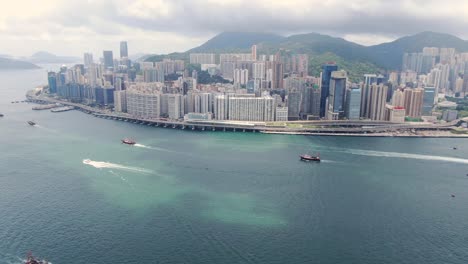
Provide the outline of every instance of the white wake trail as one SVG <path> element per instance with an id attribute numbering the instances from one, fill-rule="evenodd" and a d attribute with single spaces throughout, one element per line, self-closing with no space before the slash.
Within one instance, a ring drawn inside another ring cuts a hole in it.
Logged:
<path id="1" fill-rule="evenodd" d="M 127 166 L 119 164 L 112 163 L 99 161 L 95 161 L 88 159 L 84 159 L 82 163 L 88 165 L 101 169 L 106 168 L 110 169 L 114 169 L 143 173 L 153 173 L 151 172 L 153 171 L 142 168 Z"/>
<path id="2" fill-rule="evenodd" d="M 404 158 L 424 160 L 443 161 L 457 163 L 468 164 L 468 159 L 456 158 L 452 157 L 436 156 L 431 155 L 413 154 L 407 153 L 389 152 L 375 151 L 363 150 L 353 149 L 349 149 L 344 152 L 349 153 L 351 153 L 349 154 L 368 156 L 383 157 L 400 158 Z"/>

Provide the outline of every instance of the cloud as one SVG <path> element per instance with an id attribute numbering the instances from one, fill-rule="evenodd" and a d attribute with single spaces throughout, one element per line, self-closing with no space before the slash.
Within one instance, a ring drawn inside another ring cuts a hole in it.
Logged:
<path id="1" fill-rule="evenodd" d="M 391 40 L 397 37 L 428 30 L 451 33 L 467 39 L 467 34 L 463 29 L 468 27 L 468 2 L 464 0 L 448 0 L 444 1 L 428 0 L 290 0 L 97 0 L 41 0 L 39 4 L 34 0 L 15 0 L 4 4 L 0 10 L 0 32 L 2 52 L 27 55 L 39 49 L 79 55 L 86 50 L 98 52 L 105 48 L 118 49 L 118 41 L 123 39 L 128 40 L 131 53 L 144 52 L 163 53 L 177 51 L 183 51 L 200 44 L 217 33 L 225 31 L 271 32 L 286 35 L 296 33 L 315 32 L 329 34 L 368 45 Z M 30 45 L 17 45 L 22 41 L 29 41 Z"/>

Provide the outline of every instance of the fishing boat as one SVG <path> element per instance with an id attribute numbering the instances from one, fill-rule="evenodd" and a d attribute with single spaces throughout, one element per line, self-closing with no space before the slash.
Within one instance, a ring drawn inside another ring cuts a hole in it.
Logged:
<path id="1" fill-rule="evenodd" d="M 304 154 L 300 155 L 301 162 L 302 161 L 314 161 L 318 162 L 322 161 L 320 159 L 319 153 L 318 155 L 318 152 L 316 156 L 314 156 L 306 154 Z"/>
<path id="2" fill-rule="evenodd" d="M 24 264 L 50 264 L 50 263 L 44 260 L 39 260 L 34 257 L 31 253 L 28 253 L 28 255 L 26 261 L 25 260 Z"/>
<path id="3" fill-rule="evenodd" d="M 135 141 L 131 139 L 126 138 L 121 140 L 123 144 L 131 145 L 135 145 L 136 143 Z"/>

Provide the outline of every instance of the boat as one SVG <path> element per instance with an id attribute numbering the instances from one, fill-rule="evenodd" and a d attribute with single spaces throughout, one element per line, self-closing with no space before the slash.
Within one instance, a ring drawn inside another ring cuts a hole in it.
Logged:
<path id="1" fill-rule="evenodd" d="M 135 141 L 127 138 L 121 140 L 123 144 L 131 145 L 135 145 L 136 143 Z"/>
<path id="2" fill-rule="evenodd" d="M 300 159 L 303 161 L 314 161 L 319 162 L 321 161 L 320 158 L 319 154 L 317 152 L 317 155 L 315 156 L 304 154 L 300 155 Z"/>
<path id="3" fill-rule="evenodd" d="M 31 121 L 27 121 L 28 124 L 32 126 L 35 126 L 37 124 L 35 122 Z"/>
<path id="4" fill-rule="evenodd" d="M 5 117 L 3 116 L 5 115 L 0 113 L 0 117 Z"/>
<path id="5" fill-rule="evenodd" d="M 50 264 L 50 263 L 44 260 L 39 260 L 34 257 L 31 253 L 28 253 L 28 255 L 26 261 L 25 260 L 24 264 Z"/>
<path id="6" fill-rule="evenodd" d="M 453 150 L 457 150 L 457 147 L 453 147 Z"/>
<path id="7" fill-rule="evenodd" d="M 83 164 L 90 164 L 91 162 L 91 160 L 89 159 L 84 159 L 83 162 Z"/>

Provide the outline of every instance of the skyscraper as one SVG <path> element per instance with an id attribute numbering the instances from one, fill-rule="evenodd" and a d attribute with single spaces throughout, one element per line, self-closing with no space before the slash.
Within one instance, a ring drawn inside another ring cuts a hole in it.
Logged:
<path id="1" fill-rule="evenodd" d="M 113 52 L 111 51 L 103 51 L 104 65 L 106 69 L 113 68 L 114 64 L 113 57 Z"/>
<path id="2" fill-rule="evenodd" d="M 346 88 L 347 76 L 346 71 L 340 70 L 342 71 L 335 71 L 331 73 L 331 77 L 330 82 L 328 103 L 327 110 L 327 115 L 328 119 L 334 120 L 339 119 L 344 117 L 344 108 Z"/>
<path id="3" fill-rule="evenodd" d="M 251 49 L 252 59 L 254 61 L 258 60 L 257 59 L 257 45 L 252 45 Z"/>
<path id="4" fill-rule="evenodd" d="M 388 87 L 381 84 L 379 85 L 374 84 L 372 85 L 364 85 L 362 89 L 361 100 L 361 116 L 373 120 L 385 120 L 385 111 L 387 91 Z"/>
<path id="5" fill-rule="evenodd" d="M 54 72 L 48 72 L 48 77 L 49 93 L 52 94 L 58 93 L 57 92 L 57 80 L 56 73 Z"/>
<path id="6" fill-rule="evenodd" d="M 87 67 L 93 63 L 93 57 L 92 53 L 84 53 L 84 66 Z"/>
<path id="7" fill-rule="evenodd" d="M 462 90 L 463 96 L 466 96 L 466 94 L 468 91 L 468 62 L 466 62 L 465 65 L 463 81 L 463 88 Z"/>
<path id="8" fill-rule="evenodd" d="M 320 113 L 320 117 L 324 117 L 325 115 L 327 106 L 326 105 L 326 101 L 329 95 L 329 90 L 331 75 L 332 72 L 338 70 L 338 66 L 333 62 L 328 63 L 322 66 L 321 81 L 322 86 L 321 88 L 321 92 Z"/>
<path id="9" fill-rule="evenodd" d="M 120 58 L 122 58 L 127 57 L 128 59 L 128 49 L 127 42 L 125 41 L 121 41 L 120 44 Z"/>
<path id="10" fill-rule="evenodd" d="M 420 88 L 410 89 L 408 88 L 404 90 L 404 94 L 405 104 L 404 106 L 406 111 L 406 115 L 412 117 L 420 117 L 421 115 L 422 110 L 424 93 L 424 89 Z"/>
<path id="11" fill-rule="evenodd" d="M 432 110 L 435 102 L 435 87 L 425 87 L 424 90 L 423 104 L 422 113 L 424 115 L 430 115 L 432 114 Z"/>
<path id="12" fill-rule="evenodd" d="M 351 87 L 351 88 L 347 90 L 346 100 L 345 113 L 345 117 L 349 120 L 356 120 L 360 118 L 361 95 L 361 89 L 358 87 Z"/>

